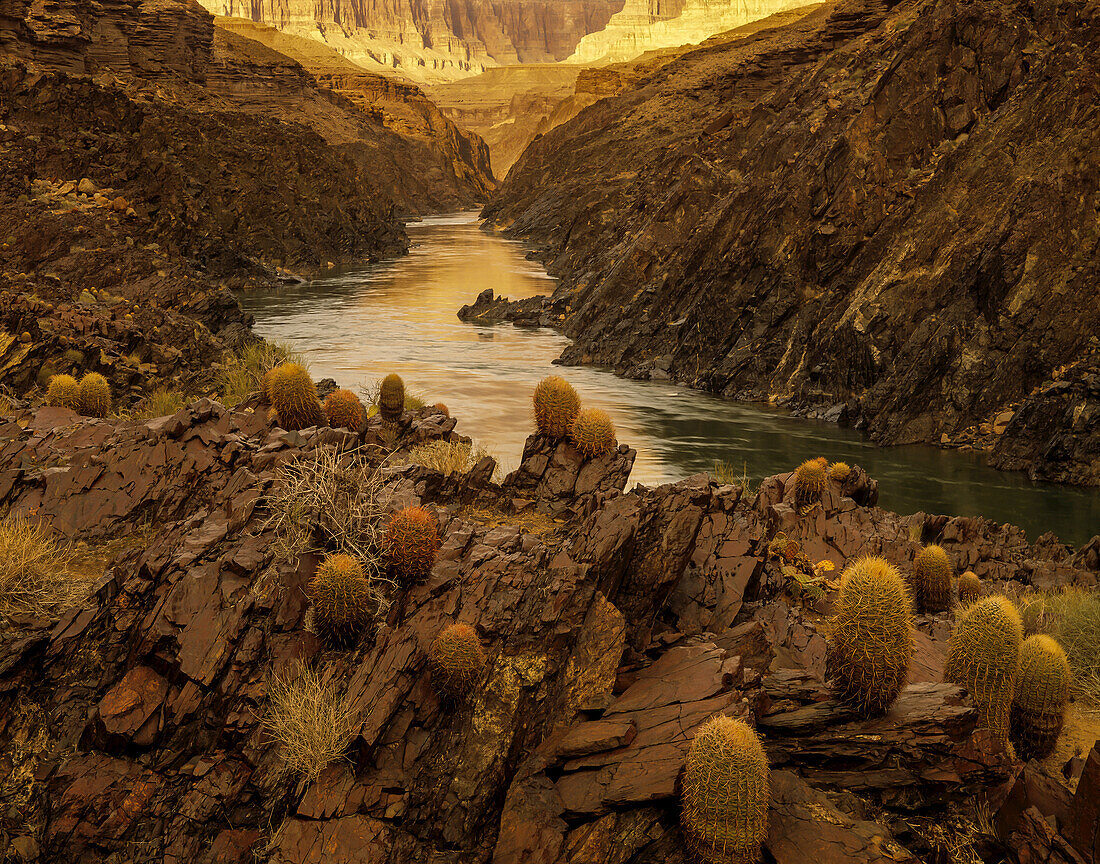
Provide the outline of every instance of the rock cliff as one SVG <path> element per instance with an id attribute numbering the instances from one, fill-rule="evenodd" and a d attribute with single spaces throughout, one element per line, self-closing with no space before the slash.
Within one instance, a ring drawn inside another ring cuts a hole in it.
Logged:
<path id="1" fill-rule="evenodd" d="M 814 13 L 787 27 L 690 51 L 617 96 L 602 100 L 530 144 L 485 212 L 511 235 L 530 239 L 552 272 L 564 278 L 551 310 L 575 342 L 564 354 L 566 362 L 598 362 L 635 377 L 670 378 L 735 398 L 769 400 L 864 426 L 879 443 L 926 441 L 996 447 L 999 463 L 1070 482 L 1100 484 L 1100 394 L 1097 286 L 1100 282 L 1100 158 L 1095 143 L 1100 135 L 1100 16 L 1096 5 L 940 0 L 854 1 Z"/>

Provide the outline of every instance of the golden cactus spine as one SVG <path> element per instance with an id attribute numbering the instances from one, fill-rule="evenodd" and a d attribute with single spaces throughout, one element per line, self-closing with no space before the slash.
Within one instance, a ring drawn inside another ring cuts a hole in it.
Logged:
<path id="1" fill-rule="evenodd" d="M 569 433 L 572 424 L 580 411 L 580 399 L 574 388 L 562 377 L 554 375 L 542 379 L 535 388 L 533 395 L 533 409 L 537 428 L 540 433 L 558 438 L 566 437 Z"/>
<path id="2" fill-rule="evenodd" d="M 379 394 L 379 412 L 382 419 L 387 422 L 397 422 L 403 416 L 405 401 L 405 386 L 401 377 L 391 373 L 384 378 L 381 384 Z"/>
<path id="3" fill-rule="evenodd" d="M 842 575 L 833 618 L 829 622 L 826 664 L 828 677 L 832 680 L 840 698 L 868 717 L 885 713 L 898 696 L 906 681 L 913 652 L 913 640 L 911 631 L 912 611 L 907 587 L 898 570 L 881 558 L 865 557 L 850 564 Z"/>
<path id="4" fill-rule="evenodd" d="M 612 451 L 616 445 L 615 428 L 608 414 L 600 409 L 588 408 L 580 411 L 574 419 L 569 432 L 571 442 L 584 457 L 593 458 L 604 455 Z"/>
<path id="5" fill-rule="evenodd" d="M 982 591 L 981 581 L 978 576 L 971 571 L 966 571 L 958 578 L 958 593 L 960 606 L 968 606 L 980 599 Z"/>
<path id="6" fill-rule="evenodd" d="M 750 864 L 759 860 L 762 845 L 767 836 L 770 771 L 766 756 L 755 731 L 742 721 L 718 714 L 700 727 L 696 733 L 688 756 L 683 777 L 681 826 L 685 844 L 696 860 L 708 864 Z"/>
<path id="7" fill-rule="evenodd" d="M 361 427 L 365 412 L 364 408 L 359 399 L 353 392 L 345 389 L 337 389 L 326 398 L 324 405 L 325 416 L 330 427 L 335 428 L 344 428 L 357 432 Z"/>
<path id="8" fill-rule="evenodd" d="M 821 457 L 805 461 L 796 468 L 793 479 L 794 499 L 797 506 L 801 511 L 820 501 L 826 487 L 827 479 L 826 467 L 828 461 Z"/>
<path id="9" fill-rule="evenodd" d="M 1019 660 L 1019 651 L 1023 638 L 1023 628 L 1017 608 L 1004 596 L 992 596 L 975 603 L 963 613 L 950 639 L 944 674 L 945 680 L 962 686 L 968 690 L 979 709 L 979 726 L 990 730 L 998 741 L 1008 742 L 1009 719 Z"/>
<path id="10" fill-rule="evenodd" d="M 406 584 L 421 578 L 429 572 L 434 564 L 440 544 L 437 522 L 430 512 L 420 507 L 407 507 L 392 516 L 384 533 L 382 545 L 384 554 L 391 565 Z"/>
<path id="11" fill-rule="evenodd" d="M 59 374 L 51 377 L 49 381 L 46 397 L 46 403 L 50 406 L 67 408 L 78 413 L 81 409 L 80 383 L 73 377 L 66 374 Z"/>
<path id="12" fill-rule="evenodd" d="M 1072 681 L 1072 674 L 1065 652 L 1054 639 L 1046 635 L 1039 634 L 1028 637 L 1020 646 L 1018 675 L 1010 716 L 1010 736 L 1020 759 L 1044 758 L 1053 752 L 1063 727 Z"/>
<path id="13" fill-rule="evenodd" d="M 268 392 L 280 426 L 289 431 L 322 425 L 324 421 L 323 413 L 314 382 L 306 369 L 296 363 L 286 362 L 275 367 L 266 379 L 265 388 Z"/>
<path id="14" fill-rule="evenodd" d="M 111 407 L 111 397 L 109 385 L 106 379 L 98 373 L 90 372 L 82 377 L 79 384 L 80 408 L 80 413 L 93 417 L 101 418 L 107 416 Z"/>
<path id="15" fill-rule="evenodd" d="M 354 641 L 371 622 L 378 609 L 377 596 L 359 560 L 346 554 L 334 554 L 325 556 L 307 587 L 307 596 L 311 603 L 315 630 L 320 638 L 332 645 L 342 646 Z"/>
<path id="16" fill-rule="evenodd" d="M 918 605 L 924 612 L 933 613 L 947 611 L 951 606 L 953 568 L 945 551 L 938 545 L 930 544 L 922 549 L 914 559 L 912 567 L 912 582 Z"/>
<path id="17" fill-rule="evenodd" d="M 486 657 L 475 630 L 471 626 L 463 624 L 452 624 L 443 630 L 432 642 L 428 653 L 433 683 L 441 694 L 457 698 L 467 695 L 472 689 L 481 675 L 485 665 Z"/>

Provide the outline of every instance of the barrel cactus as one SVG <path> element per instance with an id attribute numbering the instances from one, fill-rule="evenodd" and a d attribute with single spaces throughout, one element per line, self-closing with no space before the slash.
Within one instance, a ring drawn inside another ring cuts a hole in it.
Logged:
<path id="1" fill-rule="evenodd" d="M 433 405 L 433 407 L 436 411 L 443 414 L 444 416 L 449 418 L 451 416 L 446 403 L 438 402 Z"/>
<path id="2" fill-rule="evenodd" d="M 313 380 L 306 369 L 296 363 L 286 362 L 274 367 L 265 380 L 265 390 L 276 413 L 279 425 L 286 430 L 298 430 L 313 426 L 322 425 L 324 421 L 322 409 Z"/>
<path id="3" fill-rule="evenodd" d="M 90 372 L 82 377 L 79 384 L 80 413 L 93 417 L 101 418 L 107 416 L 111 407 L 111 397 L 109 385 L 106 379 L 98 373 Z"/>
<path id="4" fill-rule="evenodd" d="M 864 557 L 849 565 L 842 574 L 834 615 L 828 626 L 827 675 L 833 681 L 840 698 L 868 717 L 885 713 L 905 684 L 913 651 L 911 628 L 912 611 L 907 587 L 898 570 L 881 558 Z"/>
<path id="5" fill-rule="evenodd" d="M 962 615 L 950 639 L 943 679 L 967 688 L 979 709 L 979 726 L 991 730 L 998 740 L 1007 742 L 1010 711 L 1019 661 L 1019 651 L 1023 638 L 1023 628 L 1017 608 L 1005 596 L 990 596 L 972 605 Z"/>
<path id="6" fill-rule="evenodd" d="M 359 430 L 364 417 L 364 408 L 356 394 L 346 389 L 337 389 L 326 398 L 324 405 L 324 412 L 329 426 L 335 428 L 345 428 L 355 432 Z"/>
<path id="7" fill-rule="evenodd" d="M 443 630 L 432 642 L 428 654 L 434 686 L 444 695 L 458 698 L 468 694 L 482 673 L 487 659 L 474 628 L 464 624 L 452 624 Z"/>
<path id="8" fill-rule="evenodd" d="M 580 399 L 574 388 L 564 378 L 554 375 L 542 379 L 535 388 L 533 396 L 533 407 L 536 424 L 539 432 L 557 438 L 562 438 L 568 435 L 572 424 L 580 411 Z"/>
<path id="9" fill-rule="evenodd" d="M 980 599 L 982 591 L 981 581 L 978 576 L 971 571 L 966 571 L 958 578 L 958 594 L 960 606 L 968 606 Z"/>
<path id="10" fill-rule="evenodd" d="M 576 416 L 569 430 L 570 440 L 585 458 L 594 458 L 608 453 L 616 447 L 615 428 L 608 414 L 600 409 L 589 408 L 581 410 Z"/>
<path id="11" fill-rule="evenodd" d="M 925 612 L 934 613 L 946 611 L 951 607 L 953 568 L 945 551 L 938 545 L 930 544 L 922 549 L 914 559 L 912 567 L 912 584 L 919 607 Z"/>
<path id="12" fill-rule="evenodd" d="M 1021 759 L 1043 758 L 1052 753 L 1063 726 L 1072 682 L 1072 674 L 1065 652 L 1053 638 L 1041 634 L 1028 637 L 1020 647 L 1018 676 L 1010 714 L 1010 727 L 1011 739 Z"/>
<path id="13" fill-rule="evenodd" d="M 437 522 L 430 512 L 420 507 L 407 507 L 392 516 L 383 537 L 382 548 L 388 561 L 404 582 L 410 583 L 426 575 L 434 564 L 440 544 Z"/>
<path id="14" fill-rule="evenodd" d="M 848 478 L 851 472 L 851 467 L 846 463 L 841 460 L 830 465 L 828 469 L 828 478 L 839 483 L 844 483 Z"/>
<path id="15" fill-rule="evenodd" d="M 685 844 L 696 859 L 702 862 L 750 864 L 759 860 L 762 844 L 767 837 L 770 772 L 766 756 L 754 730 L 741 720 L 719 714 L 701 726 L 694 736 L 683 775 L 681 826 Z"/>
<path id="16" fill-rule="evenodd" d="M 354 641 L 372 620 L 378 608 L 377 597 L 360 561 L 354 557 L 344 554 L 333 554 L 325 557 L 318 567 L 315 576 L 308 584 L 306 594 L 312 605 L 314 627 L 319 637 L 333 646 L 342 646 Z"/>
<path id="17" fill-rule="evenodd" d="M 51 377 L 49 381 L 46 397 L 46 402 L 49 406 L 66 408 L 79 412 L 81 407 L 80 385 L 74 377 L 66 374 L 58 374 Z"/>
<path id="18" fill-rule="evenodd" d="M 826 487 L 827 477 L 827 460 L 820 458 L 803 461 L 794 472 L 793 485 L 795 502 L 799 509 L 805 509 L 820 501 Z"/>
<path id="19" fill-rule="evenodd" d="M 391 373 L 384 378 L 381 384 L 379 394 L 379 412 L 382 419 L 387 422 L 397 422 L 404 413 L 405 399 L 405 384 L 399 375 Z"/>

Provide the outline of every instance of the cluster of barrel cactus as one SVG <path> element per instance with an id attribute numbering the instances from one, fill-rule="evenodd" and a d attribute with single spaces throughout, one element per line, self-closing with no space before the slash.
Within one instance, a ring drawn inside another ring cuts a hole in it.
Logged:
<path id="1" fill-rule="evenodd" d="M 833 681 L 841 699 L 866 716 L 885 714 L 905 684 L 913 651 L 911 630 L 912 610 L 906 585 L 898 570 L 881 558 L 864 557 L 849 565 L 842 574 L 834 615 L 828 625 L 827 674 Z"/>
<path id="2" fill-rule="evenodd" d="M 298 364 L 291 362 L 284 362 L 273 368 L 265 377 L 264 384 L 265 395 L 275 411 L 279 425 L 288 430 L 298 430 L 324 424 L 324 416 L 315 385 L 308 371 Z"/>
<path id="3" fill-rule="evenodd" d="M 100 418 L 106 417 L 110 412 L 112 403 L 109 384 L 103 376 L 97 373 L 88 372 L 78 381 L 72 376 L 65 374 L 51 376 L 47 387 L 46 404 L 55 407 L 64 407 L 86 416 Z"/>
<path id="4" fill-rule="evenodd" d="M 794 499 L 796 506 L 801 510 L 805 510 L 820 501 L 827 484 L 827 469 L 828 463 L 826 459 L 819 457 L 802 462 L 795 470 L 793 479 Z"/>
<path id="5" fill-rule="evenodd" d="M 759 860 L 762 845 L 767 837 L 770 771 L 766 756 L 754 730 L 742 721 L 723 715 L 717 715 L 700 727 L 694 737 L 683 774 L 681 825 L 685 844 L 698 861 L 750 864 Z"/>
<path id="6" fill-rule="evenodd" d="M 937 545 L 931 544 L 924 547 L 915 557 L 912 567 L 912 585 L 919 608 L 926 613 L 936 613 L 946 611 L 951 608 L 953 591 L 953 568 L 944 549 Z"/>
<path id="7" fill-rule="evenodd" d="M 307 595 L 312 604 L 314 628 L 320 638 L 334 646 L 344 646 L 355 640 L 372 620 L 376 609 L 375 593 L 360 561 L 353 556 L 338 553 L 326 556 L 319 565 L 315 575 L 307 587 Z"/>
<path id="8" fill-rule="evenodd" d="M 51 377 L 48 386 L 46 397 L 46 403 L 51 406 L 67 408 L 77 412 L 81 411 L 80 387 L 79 382 L 72 376 L 65 374 L 59 374 Z"/>
<path id="9" fill-rule="evenodd" d="M 465 624 L 452 624 L 444 629 L 431 643 L 428 654 L 433 683 L 439 692 L 447 696 L 458 698 L 468 694 L 482 674 L 486 661 L 485 653 L 474 628 Z"/>
<path id="10" fill-rule="evenodd" d="M 433 515 L 422 507 L 407 507 L 392 516 L 383 536 L 382 547 L 385 557 L 403 582 L 409 584 L 425 576 L 434 565 L 440 542 L 437 523 Z"/>
<path id="11" fill-rule="evenodd" d="M 356 394 L 346 389 L 337 389 L 326 398 L 324 405 L 324 412 L 329 426 L 333 428 L 344 428 L 358 432 L 362 424 L 365 414 L 364 407 Z"/>
<path id="12" fill-rule="evenodd" d="M 557 438 L 568 437 L 571 442 L 585 458 L 594 458 L 610 452 L 616 447 L 616 431 L 609 415 L 604 411 L 592 408 L 582 409 L 580 399 L 574 388 L 562 377 L 554 375 L 542 379 L 535 388 L 533 395 L 533 408 L 537 429 L 542 434 Z"/>

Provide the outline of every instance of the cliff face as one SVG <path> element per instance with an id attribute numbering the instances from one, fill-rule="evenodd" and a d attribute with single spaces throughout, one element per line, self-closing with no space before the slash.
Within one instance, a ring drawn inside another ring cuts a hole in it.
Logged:
<path id="1" fill-rule="evenodd" d="M 496 223 L 539 244 L 542 257 L 564 281 L 553 302 L 575 344 L 564 355 L 568 362 L 600 362 L 634 377 L 671 378 L 735 398 L 768 399 L 860 423 L 881 443 L 968 440 L 984 447 L 999 434 L 1003 463 L 1071 482 L 1100 483 L 1100 302 L 1100 227 L 1095 216 L 1100 202 L 1100 16 L 1096 5 L 925 0 L 889 4 L 867 1 L 816 12 L 789 27 L 691 51 L 619 96 L 603 100 L 531 144 L 485 212 Z"/>
<path id="2" fill-rule="evenodd" d="M 387 68 L 419 81 L 442 81 L 479 73 L 490 67 L 508 63 L 561 61 L 570 55 L 584 35 L 601 30 L 615 12 L 622 8 L 622 0 L 508 0 L 498 3 L 473 0 L 445 3 L 428 0 L 400 0 L 391 4 L 376 4 L 360 0 L 314 3 L 303 0 L 202 0 L 204 6 L 216 15 L 248 18 L 296 35 L 319 39 L 341 54 L 368 69 Z"/>

